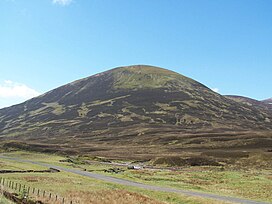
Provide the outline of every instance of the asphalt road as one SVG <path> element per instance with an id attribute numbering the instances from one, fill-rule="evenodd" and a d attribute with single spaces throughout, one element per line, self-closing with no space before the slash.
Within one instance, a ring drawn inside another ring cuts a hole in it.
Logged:
<path id="1" fill-rule="evenodd" d="M 157 191 L 174 193 L 186 195 L 190 196 L 206 198 L 236 203 L 247 204 L 267 204 L 269 203 L 249 200 L 245 199 L 219 195 L 208 193 L 185 190 L 178 189 L 167 187 L 163 187 L 145 184 L 127 180 L 104 175 L 90 172 L 88 172 L 76 169 L 67 168 L 55 165 L 40 162 L 28 160 L 17 158 L 12 157 L 0 156 L 0 158 L 12 160 L 20 162 L 23 162 L 30 163 L 50 168 L 54 168 L 59 170 L 68 172 L 92 178 L 122 185 L 131 186 L 149 190 Z"/>

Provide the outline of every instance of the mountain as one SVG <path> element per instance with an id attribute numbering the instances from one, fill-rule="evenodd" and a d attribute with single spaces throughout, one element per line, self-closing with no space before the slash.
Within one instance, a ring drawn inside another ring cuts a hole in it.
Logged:
<path id="1" fill-rule="evenodd" d="M 250 106 L 261 107 L 266 108 L 270 106 L 266 106 L 269 104 L 269 100 L 270 99 L 261 101 L 257 100 L 242 96 L 232 95 L 226 95 L 224 96 L 237 102 L 239 102 Z"/>
<path id="2" fill-rule="evenodd" d="M 233 100 L 237 102 L 240 102 L 247 105 L 252 106 L 259 106 L 263 105 L 263 102 L 257 100 L 242 96 L 232 95 L 225 95 L 225 97 Z"/>
<path id="3" fill-rule="evenodd" d="M 272 113 L 272 98 L 267 99 L 262 101 L 268 108 L 268 110 L 269 108 Z"/>
<path id="4" fill-rule="evenodd" d="M 261 101 L 267 104 L 272 104 L 272 98 L 268 98 L 270 99 L 268 99 Z"/>
<path id="5" fill-rule="evenodd" d="M 238 102 L 214 92 L 202 84 L 194 80 L 169 70 L 151 66 L 138 65 L 136 66 L 120 67 L 79 80 L 60 87 L 20 104 L 6 108 L 0 110 L 0 140 L 6 142 L 14 141 L 13 145 L 20 141 L 20 145 L 39 149 L 61 149 L 66 151 L 87 152 L 103 152 L 114 145 L 120 151 L 125 146 L 154 145 L 159 144 L 179 146 L 188 142 L 193 145 L 205 144 L 209 146 L 215 143 L 208 136 L 209 144 L 198 141 L 193 142 L 194 135 L 201 134 L 216 134 L 233 135 L 233 131 L 268 131 L 272 129 L 272 116 L 269 111 L 250 105 Z M 183 138 L 187 135 L 187 139 Z"/>
<path id="6" fill-rule="evenodd" d="M 271 114 L 272 108 L 272 99 L 269 99 L 261 101 L 253 99 L 246 97 L 234 95 L 228 95 L 224 96 L 235 101 L 238 102 L 242 103 L 249 106 L 257 108 L 262 111 L 266 112 L 270 112 Z"/>

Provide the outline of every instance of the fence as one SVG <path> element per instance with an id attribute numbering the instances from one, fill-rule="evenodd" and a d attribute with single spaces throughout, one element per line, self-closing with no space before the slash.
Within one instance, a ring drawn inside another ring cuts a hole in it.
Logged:
<path id="1" fill-rule="evenodd" d="M 74 204 L 79 203 L 72 200 L 70 200 L 60 196 L 57 194 L 37 188 L 31 187 L 24 184 L 20 184 L 20 183 L 5 179 L 5 178 L 0 177 L 0 189 L 3 190 L 5 189 L 10 190 L 14 193 L 18 193 L 22 198 L 35 197 L 43 201 L 46 200 L 46 202 L 57 204 Z"/>

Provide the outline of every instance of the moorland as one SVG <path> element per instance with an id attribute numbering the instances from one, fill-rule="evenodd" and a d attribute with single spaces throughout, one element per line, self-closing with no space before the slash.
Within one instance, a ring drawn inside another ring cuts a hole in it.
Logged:
<path id="1" fill-rule="evenodd" d="M 272 188 L 272 108 L 270 100 L 260 101 L 240 96 L 225 96 L 218 94 L 199 82 L 169 70 L 151 66 L 139 65 L 117 68 L 69 83 L 23 103 L 0 110 L 0 134 L 1 156 L 28 160 L 32 163 L 0 157 L 0 170 L 45 170 L 44 166 L 32 162 L 40 162 L 85 172 L 90 172 L 149 185 L 215 194 L 265 202 L 272 202 L 271 192 Z M 0 177 L 33 187 L 56 193 L 80 203 L 138 203 L 225 203 L 229 201 L 222 201 L 176 193 L 149 190 L 88 178 L 65 171 L 53 173 L 35 173 L 37 172 L 0 174 Z M 43 199 L 38 196 L 32 199 Z"/>

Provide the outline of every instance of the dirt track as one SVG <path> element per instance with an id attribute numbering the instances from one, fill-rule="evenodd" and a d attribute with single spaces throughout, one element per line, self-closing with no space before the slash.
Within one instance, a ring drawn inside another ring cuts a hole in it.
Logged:
<path id="1" fill-rule="evenodd" d="M 187 190 L 175 189 L 176 188 L 163 187 L 145 184 L 139 183 L 132 181 L 112 177 L 100 174 L 88 172 L 80 170 L 67 168 L 49 164 L 28 160 L 21 159 L 17 158 L 2 156 L 0 156 L 0 158 L 12 160 L 20 162 L 23 162 L 30 163 L 50 168 L 52 168 L 84 176 L 113 183 L 141 188 L 148 190 L 149 190 L 174 193 L 187 195 L 190 196 L 194 196 L 198 197 L 207 198 L 224 201 L 236 203 L 247 204 L 267 204 L 269 203 L 255 201 L 239 198 L 224 196 L 208 193 L 191 191 Z"/>

